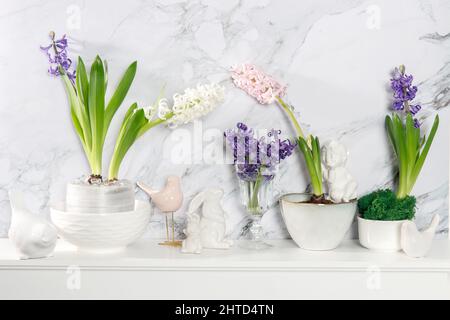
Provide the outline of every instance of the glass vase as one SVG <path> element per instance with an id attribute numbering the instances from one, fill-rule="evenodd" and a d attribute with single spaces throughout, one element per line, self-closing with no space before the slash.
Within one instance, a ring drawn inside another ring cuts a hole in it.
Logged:
<path id="1" fill-rule="evenodd" d="M 261 220 L 264 213 L 269 209 L 273 196 L 273 176 L 265 176 L 261 175 L 253 180 L 243 179 L 238 176 L 241 202 L 251 219 L 250 225 L 246 235 L 246 241 L 241 242 L 241 246 L 247 249 L 260 250 L 272 247 L 264 241 L 265 237 L 263 228 L 261 224 Z"/>

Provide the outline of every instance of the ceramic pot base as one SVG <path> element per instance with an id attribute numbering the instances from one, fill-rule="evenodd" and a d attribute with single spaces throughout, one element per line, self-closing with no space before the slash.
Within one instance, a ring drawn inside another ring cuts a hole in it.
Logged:
<path id="1" fill-rule="evenodd" d="M 82 213 L 66 212 L 64 203 L 51 207 L 51 219 L 57 230 L 58 234 L 61 238 L 75 246 L 81 251 L 100 253 L 110 253 L 117 252 L 134 242 L 144 233 L 150 220 L 152 210 L 148 201 L 137 201 L 134 210 L 125 212 L 107 213 Z"/>
<path id="2" fill-rule="evenodd" d="M 290 235 L 297 245 L 303 249 L 315 251 L 325 251 L 334 249 L 342 242 L 354 219 L 357 209 L 357 200 L 346 203 L 332 204 L 314 204 L 305 202 L 311 197 L 307 194 L 294 193 L 285 195 L 280 198 L 280 204 L 282 215 Z"/>

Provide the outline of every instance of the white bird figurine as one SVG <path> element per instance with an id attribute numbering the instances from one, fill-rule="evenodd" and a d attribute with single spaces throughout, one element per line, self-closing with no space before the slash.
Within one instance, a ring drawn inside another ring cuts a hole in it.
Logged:
<path id="1" fill-rule="evenodd" d="M 174 213 L 175 211 L 179 210 L 182 205 L 183 201 L 183 195 L 181 187 L 181 181 L 180 177 L 176 176 L 168 176 L 165 186 L 162 190 L 156 190 L 142 182 L 137 182 L 137 186 L 145 192 L 150 197 L 157 208 L 162 212 L 166 214 L 166 231 L 167 241 L 161 243 L 162 245 L 177 246 L 181 246 L 181 241 L 175 241 L 175 236 Z M 169 224 L 167 214 L 169 213 L 171 214 L 172 226 L 172 236 L 170 241 L 169 239 Z"/>
<path id="2" fill-rule="evenodd" d="M 11 224 L 9 229 L 8 236 L 16 248 L 21 259 L 42 258 L 50 256 L 53 252 L 56 244 L 57 236 L 57 230 L 50 222 L 43 217 L 32 214 L 26 207 L 24 201 L 22 193 L 17 191 L 9 191 L 9 197 L 12 211 L 11 212 Z"/>
<path id="3" fill-rule="evenodd" d="M 401 246 L 403 250 L 408 256 L 416 258 L 422 257 L 426 256 L 431 248 L 432 242 L 435 235 L 436 230 L 439 224 L 440 217 L 437 213 L 433 218 L 429 227 L 422 231 L 418 231 L 415 223 L 411 221 L 403 222 L 401 229 Z"/>

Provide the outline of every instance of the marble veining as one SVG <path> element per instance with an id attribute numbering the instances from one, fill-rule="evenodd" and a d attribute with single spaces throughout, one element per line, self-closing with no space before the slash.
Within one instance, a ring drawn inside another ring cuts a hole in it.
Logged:
<path id="1" fill-rule="evenodd" d="M 230 165 L 216 163 L 210 159 L 213 150 L 220 150 L 221 141 L 220 132 L 240 121 L 259 128 L 280 128 L 288 136 L 295 134 L 283 113 L 274 106 L 262 106 L 231 85 L 228 70 L 234 63 L 253 62 L 288 85 L 288 98 L 306 131 L 322 137 L 322 141 L 337 139 L 346 145 L 350 153 L 347 167 L 359 184 L 359 195 L 376 188 L 392 186 L 394 160 L 383 126 L 390 99 L 388 84 L 390 70 L 401 63 L 405 64 L 419 86 L 417 101 L 424 107 L 421 117 L 426 129 L 437 112 L 441 118 L 441 126 L 413 193 L 418 197 L 417 223 L 419 228 L 429 225 L 434 213 L 442 216 L 437 232 L 442 237 L 448 233 L 450 61 L 450 2 L 437 0 L 325 0 L 321 1 L 267 0 L 168 0 L 90 1 L 76 0 L 20 1 L 6 0 L 0 8 L 0 34 L 3 42 L 0 58 L 0 237 L 6 237 L 10 221 L 10 212 L 7 191 L 13 188 L 26 192 L 31 212 L 48 215 L 50 202 L 64 199 L 65 184 L 88 172 L 88 167 L 72 128 L 65 94 L 61 82 L 46 75 L 46 60 L 38 45 L 46 44 L 49 30 L 68 34 L 73 56 L 82 55 L 88 63 L 99 53 L 110 65 L 109 86 L 113 86 L 130 61 L 138 60 L 138 69 L 135 81 L 108 134 L 105 152 L 105 163 L 111 154 L 122 117 L 128 106 L 135 101 L 142 105 L 152 103 L 165 83 L 168 96 L 204 81 L 218 81 L 227 88 L 226 102 L 203 121 L 172 132 L 162 127 L 150 130 L 132 149 L 125 159 L 120 173 L 121 177 L 162 187 L 167 175 L 181 175 L 185 201 L 176 217 L 178 234 L 185 226 L 187 205 L 194 195 L 206 188 L 221 187 L 224 191 L 223 205 L 228 217 L 228 235 L 236 239 L 249 222 L 239 201 L 238 186 Z M 282 166 L 276 181 L 277 194 L 302 191 L 308 187 L 303 166 L 297 153 Z M 275 239 L 289 237 L 278 208 L 275 204 L 261 220 L 269 237 Z M 164 215 L 154 213 L 145 236 L 153 238 L 164 237 Z M 180 143 L 192 144 L 190 157 L 179 155 Z M 191 139 L 179 141 L 183 131 Z M 137 190 L 140 200 L 146 196 Z M 348 237 L 355 237 L 354 227 Z"/>

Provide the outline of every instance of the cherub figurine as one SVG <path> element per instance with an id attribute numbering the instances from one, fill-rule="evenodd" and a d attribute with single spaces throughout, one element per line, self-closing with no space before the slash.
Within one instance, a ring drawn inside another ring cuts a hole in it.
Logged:
<path id="1" fill-rule="evenodd" d="M 348 152 L 344 145 L 335 140 L 332 140 L 325 145 L 322 149 L 322 153 L 323 173 L 324 179 L 328 188 L 328 193 L 331 200 L 336 203 L 347 202 L 356 198 L 357 183 L 345 167 L 347 159 Z"/>

